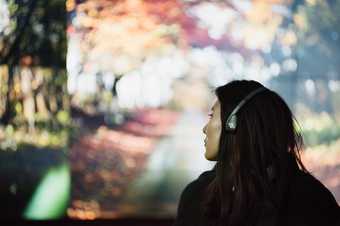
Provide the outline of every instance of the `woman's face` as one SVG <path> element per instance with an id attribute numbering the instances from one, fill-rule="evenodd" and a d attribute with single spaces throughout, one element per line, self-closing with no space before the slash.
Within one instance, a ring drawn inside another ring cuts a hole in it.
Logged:
<path id="1" fill-rule="evenodd" d="M 221 123 L 220 112 L 221 110 L 219 101 L 217 100 L 213 106 L 210 113 L 209 114 L 209 120 L 203 129 L 203 132 L 206 136 L 205 140 L 204 140 L 206 152 L 205 153 L 205 158 L 208 160 L 214 161 L 217 159 L 217 155 L 219 148 L 219 143 L 221 131 Z"/>

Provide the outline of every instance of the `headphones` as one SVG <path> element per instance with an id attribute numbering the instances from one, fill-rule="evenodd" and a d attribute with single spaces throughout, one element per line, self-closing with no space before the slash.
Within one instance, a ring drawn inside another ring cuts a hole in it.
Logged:
<path id="1" fill-rule="evenodd" d="M 265 87 L 261 87 L 249 93 L 246 97 L 242 99 L 239 103 L 234 109 L 228 117 L 226 123 L 226 130 L 229 132 L 233 132 L 236 130 L 237 126 L 237 113 L 247 102 L 257 94 L 266 90 L 269 90 Z M 266 169 L 266 171 L 267 175 L 270 180 L 270 181 L 274 181 L 276 177 L 276 171 L 273 165 L 271 163 Z M 234 185 L 232 189 L 233 191 L 235 190 L 235 186 Z"/>
<path id="2" fill-rule="evenodd" d="M 233 132 L 236 130 L 237 126 L 237 112 L 253 97 L 257 94 L 266 90 L 268 89 L 264 87 L 261 87 L 253 91 L 244 98 L 239 103 L 234 109 L 228 117 L 226 122 L 225 127 L 228 132 Z"/>

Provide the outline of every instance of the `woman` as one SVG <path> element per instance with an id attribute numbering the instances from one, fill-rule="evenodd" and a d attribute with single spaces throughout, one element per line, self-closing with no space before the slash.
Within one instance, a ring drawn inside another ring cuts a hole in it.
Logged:
<path id="1" fill-rule="evenodd" d="M 259 82 L 242 80 L 243 81 L 233 81 L 216 89 L 217 100 L 213 106 L 209 121 L 202 131 L 206 134 L 205 145 L 205 158 L 212 161 L 217 161 L 215 167 L 210 171 L 205 172 L 197 179 L 188 185 L 182 193 L 174 226 L 206 226 L 210 225 L 243 226 L 254 225 L 258 226 L 273 225 L 295 226 L 314 225 L 322 226 L 331 225 L 340 225 L 340 208 L 329 190 L 310 174 L 301 162 L 299 153 L 302 147 L 302 136 L 296 131 L 292 113 L 285 102 L 279 95 L 263 86 Z"/>

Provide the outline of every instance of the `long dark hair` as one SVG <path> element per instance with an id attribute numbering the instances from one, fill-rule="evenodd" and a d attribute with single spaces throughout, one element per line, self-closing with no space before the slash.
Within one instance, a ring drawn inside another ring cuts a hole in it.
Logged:
<path id="1" fill-rule="evenodd" d="M 217 162 L 214 168 L 216 175 L 213 181 L 209 184 L 206 198 L 204 202 L 204 213 L 218 225 L 238 226 L 249 225 L 254 225 L 265 212 L 278 217 L 284 208 L 285 196 L 291 175 L 292 168 L 309 173 L 301 162 L 300 154 L 303 144 L 302 136 L 296 129 L 294 116 L 285 102 L 278 94 L 268 89 L 259 93 L 244 105 L 237 114 L 237 130 L 233 133 L 229 132 L 222 126 Z M 215 92 L 221 107 L 221 124 L 225 125 L 228 116 L 241 100 L 254 90 L 264 86 L 255 81 L 237 80 L 217 88 Z"/>

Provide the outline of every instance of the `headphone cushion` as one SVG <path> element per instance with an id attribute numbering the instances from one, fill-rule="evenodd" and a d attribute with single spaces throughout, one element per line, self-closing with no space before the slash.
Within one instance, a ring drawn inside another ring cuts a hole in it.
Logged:
<path id="1" fill-rule="evenodd" d="M 229 130 L 235 130 L 237 126 L 237 117 L 236 115 L 232 115 L 226 123 L 226 129 Z"/>

